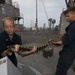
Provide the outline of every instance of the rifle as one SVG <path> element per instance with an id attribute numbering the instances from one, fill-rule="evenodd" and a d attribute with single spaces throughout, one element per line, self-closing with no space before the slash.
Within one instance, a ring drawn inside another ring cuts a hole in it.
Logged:
<path id="1" fill-rule="evenodd" d="M 43 51 L 44 53 L 44 49 L 51 44 L 52 44 L 52 40 L 50 40 L 46 41 L 46 43 L 44 45 L 37 47 L 37 49 L 35 53 L 37 53 L 35 54 L 39 53 L 39 51 Z M 18 52 L 21 56 L 22 55 L 22 57 L 29 55 L 31 54 L 24 55 L 24 52 L 27 51 L 31 51 L 33 47 L 20 47 L 20 51 Z M 53 50 L 53 48 L 48 49 L 51 50 Z M 23 55 L 21 54 L 23 53 Z"/>
<path id="2" fill-rule="evenodd" d="M 12 45 L 10 46 L 8 46 L 7 51 L 6 49 L 3 53 L 3 55 L 1 54 L 2 57 L 9 56 L 11 56 L 14 52 L 14 46 Z M 53 45 L 52 43 L 53 39 L 52 41 L 51 39 L 47 41 L 44 45 L 37 47 L 37 49 L 35 53 L 39 53 L 37 52 L 42 51 L 44 52 L 46 50 L 44 50 L 47 46 L 52 45 Z M 22 51 L 23 52 L 32 50 L 33 47 L 23 47 L 23 45 L 21 45 L 19 49 L 21 50 L 17 51 L 19 52 L 17 53 L 23 57 L 23 56 L 27 56 L 26 55 L 22 55 Z M 53 48 L 51 48 L 49 49 L 53 51 Z M 54 46 L 55 46 L 56 45 L 54 45 Z M 29 55 L 29 54 L 28 53 L 28 55 Z"/>

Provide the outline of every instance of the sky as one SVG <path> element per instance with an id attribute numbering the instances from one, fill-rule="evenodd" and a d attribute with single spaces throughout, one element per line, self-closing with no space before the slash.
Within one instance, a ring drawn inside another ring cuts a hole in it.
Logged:
<path id="1" fill-rule="evenodd" d="M 60 24 L 59 23 L 61 12 L 64 11 L 62 10 L 66 8 L 65 0 L 42 0 L 37 0 L 38 9 L 37 7 L 38 11 L 37 9 L 38 13 L 37 11 L 38 15 L 38 27 L 43 27 L 44 23 L 46 24 L 46 27 L 49 27 L 48 23 L 48 19 L 51 18 L 56 20 L 55 26 L 56 25 Z M 30 27 L 35 25 L 36 19 L 36 0 L 12 0 L 13 2 L 17 2 L 19 5 L 21 15 L 25 16 L 24 17 L 24 26 L 26 27 Z M 20 20 L 21 23 L 23 23 L 23 20 Z M 42 1 L 43 1 L 43 5 L 42 2 Z M 43 6 L 44 3 L 44 8 Z M 45 11 L 44 9 L 45 6 Z M 45 12 L 46 10 L 46 14 Z"/>

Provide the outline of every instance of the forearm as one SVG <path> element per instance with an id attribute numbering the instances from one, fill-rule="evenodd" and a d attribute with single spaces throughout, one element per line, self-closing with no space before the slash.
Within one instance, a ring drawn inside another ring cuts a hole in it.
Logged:
<path id="1" fill-rule="evenodd" d="M 31 51 L 33 50 L 29 51 L 19 52 L 20 55 L 29 55 L 33 53 L 35 53 Z"/>
<path id="2" fill-rule="evenodd" d="M 63 42 L 61 41 L 57 42 L 60 44 L 63 44 Z"/>
<path id="3" fill-rule="evenodd" d="M 22 52 L 25 54 L 32 54 L 33 53 L 32 50 L 30 51 Z"/>
<path id="4" fill-rule="evenodd" d="M 58 45 L 56 44 L 61 45 L 63 44 L 62 41 L 53 41 L 52 43 Z"/>

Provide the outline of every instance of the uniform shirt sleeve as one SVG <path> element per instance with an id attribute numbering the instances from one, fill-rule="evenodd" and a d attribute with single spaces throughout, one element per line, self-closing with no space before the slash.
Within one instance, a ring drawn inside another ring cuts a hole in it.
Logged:
<path id="1" fill-rule="evenodd" d="M 2 52 L 6 49 L 6 45 L 4 41 L 4 39 L 0 34 L 0 56 Z"/>
<path id="2" fill-rule="evenodd" d="M 75 37 L 75 23 L 73 24 L 68 28 L 64 37 L 62 40 L 63 45 L 70 45 Z"/>
<path id="3" fill-rule="evenodd" d="M 17 36 L 16 43 L 14 44 L 18 44 L 22 45 L 22 41 L 20 36 Z"/>

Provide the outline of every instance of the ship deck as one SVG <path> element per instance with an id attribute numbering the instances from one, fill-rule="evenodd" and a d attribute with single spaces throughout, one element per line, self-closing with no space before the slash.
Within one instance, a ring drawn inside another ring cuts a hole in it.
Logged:
<path id="1" fill-rule="evenodd" d="M 19 60 L 17 61 L 23 64 L 28 65 L 34 68 L 39 71 L 42 75 L 55 75 L 54 72 L 55 74 L 56 67 L 58 60 L 59 56 L 59 52 L 62 48 L 62 46 L 56 47 L 55 47 L 51 45 L 49 45 L 48 48 L 45 49 L 48 50 L 50 48 L 54 48 L 53 52 L 53 56 L 49 58 L 47 58 L 43 57 L 43 52 L 39 52 L 38 54 L 34 54 L 27 56 L 23 57 L 22 58 L 19 54 L 17 58 Z M 23 45 L 28 47 L 31 46 L 35 46 L 33 45 L 38 46 L 40 46 L 44 44 L 45 44 L 46 41 L 50 39 L 59 40 L 60 39 L 59 36 L 58 31 L 53 31 L 55 30 L 51 31 L 46 31 L 48 30 L 44 31 L 42 30 L 37 32 L 33 31 L 28 31 L 22 32 L 20 33 L 23 43 Z M 72 67 L 68 70 L 68 74 L 66 75 L 75 75 L 75 73 L 72 68 Z"/>

